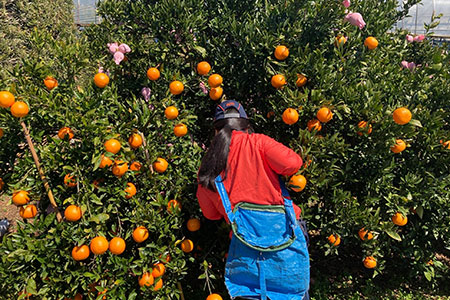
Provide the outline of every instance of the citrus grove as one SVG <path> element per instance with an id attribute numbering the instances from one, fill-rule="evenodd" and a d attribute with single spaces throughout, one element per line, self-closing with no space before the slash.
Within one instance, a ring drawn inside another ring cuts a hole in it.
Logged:
<path id="1" fill-rule="evenodd" d="M 30 53 L 3 75 L 0 87 L 0 192 L 19 210 L 21 218 L 14 231 L 3 237 L 0 246 L 0 294 L 7 299 L 229 299 L 222 281 L 230 228 L 225 222 L 204 220 L 195 197 L 198 167 L 212 136 L 212 115 L 217 102 L 231 98 L 243 103 L 257 133 L 264 133 L 291 147 L 305 162 L 297 174 L 284 179 L 309 228 L 312 275 L 328 275 L 330 261 L 364 279 L 385 278 L 401 272 L 407 280 L 435 286 L 449 273 L 449 266 L 441 258 L 449 255 L 450 193 L 450 117 L 449 56 L 444 49 L 433 45 L 428 38 L 407 38 L 408 32 L 392 30 L 395 23 L 405 17 L 407 9 L 419 1 L 407 1 L 399 11 L 396 0 L 353 0 L 348 8 L 339 1 L 257 1 L 211 0 L 115 1 L 106 0 L 99 3 L 100 24 L 57 38 L 50 32 L 37 30 L 29 37 Z M 436 24 L 426 25 L 427 35 Z"/>

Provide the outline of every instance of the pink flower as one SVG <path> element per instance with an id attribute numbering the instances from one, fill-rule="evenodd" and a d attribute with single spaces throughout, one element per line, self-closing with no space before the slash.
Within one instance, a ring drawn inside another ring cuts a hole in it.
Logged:
<path id="1" fill-rule="evenodd" d="M 167 145 L 168 147 L 172 147 L 174 145 L 172 143 L 168 143 Z"/>
<path id="2" fill-rule="evenodd" d="M 207 89 L 205 84 L 202 82 L 200 82 L 199 86 L 203 93 L 206 95 L 208 94 L 208 89 Z"/>
<path id="3" fill-rule="evenodd" d="M 119 65 L 121 61 L 125 58 L 124 54 L 121 52 L 117 51 L 114 55 L 114 60 L 117 65 Z"/>
<path id="4" fill-rule="evenodd" d="M 406 34 L 406 38 L 407 42 L 412 43 L 414 39 L 414 37 L 413 36 L 408 34 L 407 36 Z"/>
<path id="5" fill-rule="evenodd" d="M 124 54 L 127 53 L 131 52 L 131 48 L 126 44 L 122 44 L 118 47 L 118 51 L 119 51 Z"/>
<path id="6" fill-rule="evenodd" d="M 114 42 L 116 43 L 108 43 L 107 46 L 111 54 L 115 54 L 118 50 L 119 48 L 118 43 Z"/>
<path id="7" fill-rule="evenodd" d="M 345 8 L 348 8 L 351 4 L 350 0 L 344 0 L 342 3 Z"/>
<path id="8" fill-rule="evenodd" d="M 100 66 L 98 70 L 98 73 L 104 73 L 104 68 Z"/>
<path id="9" fill-rule="evenodd" d="M 404 68 L 408 68 L 408 62 L 404 60 L 404 61 L 401 62 L 401 66 Z"/>
<path id="10" fill-rule="evenodd" d="M 414 70 L 415 67 L 416 69 L 416 64 L 413 62 L 409 62 L 408 64 L 408 68 L 410 71 Z"/>
<path id="11" fill-rule="evenodd" d="M 360 30 L 364 28 L 366 24 L 363 19 L 362 15 L 359 13 L 350 13 L 346 15 L 345 20 L 352 24 L 353 25 L 359 27 Z"/>
<path id="12" fill-rule="evenodd" d="M 414 39 L 415 42 L 421 42 L 425 39 L 425 35 L 421 34 L 422 35 L 415 36 Z"/>
<path id="13" fill-rule="evenodd" d="M 151 89 L 147 87 L 143 87 L 141 90 L 141 94 L 147 102 L 149 101 L 151 93 Z"/>

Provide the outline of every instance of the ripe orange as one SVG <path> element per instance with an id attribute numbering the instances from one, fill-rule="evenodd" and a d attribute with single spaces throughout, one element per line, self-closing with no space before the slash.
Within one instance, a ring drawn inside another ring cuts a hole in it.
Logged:
<path id="1" fill-rule="evenodd" d="M 74 300 L 82 300 L 82 295 L 78 293 L 77 293 L 73 299 Z M 72 300 L 72 299 L 65 297 L 64 300 Z"/>
<path id="2" fill-rule="evenodd" d="M 286 80 L 284 76 L 280 74 L 278 74 L 273 76 L 272 75 L 271 83 L 273 87 L 277 89 L 281 88 L 286 84 L 287 84 Z"/>
<path id="3" fill-rule="evenodd" d="M 50 91 L 58 86 L 58 81 L 54 78 L 51 76 L 47 76 L 44 80 L 44 84 L 49 91 Z"/>
<path id="4" fill-rule="evenodd" d="M 364 229 L 366 228 L 361 228 L 358 233 L 359 236 L 361 240 L 369 240 L 373 239 L 373 234 L 370 232 L 366 230 Z"/>
<path id="5" fill-rule="evenodd" d="M 72 250 L 72 258 L 77 261 L 79 261 L 87 259 L 89 257 L 90 253 L 89 247 L 87 245 L 83 245 L 81 246 L 75 246 Z"/>
<path id="6" fill-rule="evenodd" d="M 180 202 L 174 199 L 173 199 L 169 201 L 167 205 L 167 211 L 170 213 L 174 212 L 172 211 L 174 210 L 178 211 L 181 210 L 181 206 Z"/>
<path id="7" fill-rule="evenodd" d="M 105 88 L 109 83 L 109 76 L 104 73 L 97 73 L 94 77 L 94 83 L 97 87 L 101 88 Z"/>
<path id="8" fill-rule="evenodd" d="M 170 92 L 174 95 L 178 95 L 182 93 L 184 89 L 184 86 L 182 82 L 178 81 L 172 81 L 169 86 Z"/>
<path id="9" fill-rule="evenodd" d="M 401 107 L 394 110 L 393 114 L 393 118 L 394 122 L 400 125 L 404 125 L 410 122 L 412 115 L 410 111 L 410 110 L 405 107 Z"/>
<path id="10" fill-rule="evenodd" d="M 283 122 L 289 125 L 291 125 L 297 122 L 299 117 L 298 113 L 295 109 L 291 108 L 288 108 L 283 112 L 282 117 Z"/>
<path id="11" fill-rule="evenodd" d="M 273 111 L 269 111 L 266 116 L 267 118 L 268 119 L 269 119 L 275 116 L 275 112 Z"/>
<path id="12" fill-rule="evenodd" d="M 340 244 L 341 240 L 339 236 L 333 234 L 328 237 L 328 239 L 329 243 L 333 246 L 338 246 Z"/>
<path id="13" fill-rule="evenodd" d="M 67 221 L 75 222 L 76 221 L 80 220 L 82 215 L 82 212 L 80 207 L 75 205 L 69 205 L 65 210 L 64 214 Z"/>
<path id="14" fill-rule="evenodd" d="M 11 107 L 11 114 L 15 117 L 19 118 L 27 116 L 29 112 L 29 107 L 25 102 L 21 101 L 16 101 L 18 102 L 14 102 L 14 103 Z"/>
<path id="15" fill-rule="evenodd" d="M 288 184 L 288 185 L 293 191 L 298 192 L 302 191 L 305 187 L 307 182 L 306 178 L 302 175 L 295 175 L 293 176 L 292 176 Z"/>
<path id="16" fill-rule="evenodd" d="M 188 220 L 187 225 L 187 229 L 192 232 L 198 231 L 200 228 L 201 224 L 199 219 L 196 218 L 192 218 Z"/>
<path id="17" fill-rule="evenodd" d="M 171 261 L 171 255 L 169 254 L 168 253 L 164 259 L 162 253 L 159 257 L 160 261 L 165 264 Z"/>
<path id="18" fill-rule="evenodd" d="M 131 147 L 131 148 L 136 149 L 140 147 L 143 143 L 143 140 L 141 135 L 137 133 L 133 133 L 129 138 L 128 141 Z"/>
<path id="19" fill-rule="evenodd" d="M 105 150 L 108 152 L 115 154 L 119 152 L 121 148 L 121 143 L 116 139 L 108 139 L 104 144 Z"/>
<path id="20" fill-rule="evenodd" d="M 4 186 L 4 182 L 2 178 L 0 178 L 0 192 L 2 190 Z"/>
<path id="21" fill-rule="evenodd" d="M 174 106 L 170 106 L 165 109 L 165 115 L 167 119 L 171 120 L 177 118 L 179 113 L 178 114 L 178 109 Z"/>
<path id="22" fill-rule="evenodd" d="M 131 171 L 138 171 L 142 168 L 142 164 L 139 162 L 135 161 L 131 163 L 130 168 Z"/>
<path id="23" fill-rule="evenodd" d="M 369 125 L 367 121 L 360 121 L 357 126 L 358 128 L 357 134 L 361 136 L 365 133 L 370 134 L 372 131 L 372 126 L 370 123 Z"/>
<path id="24" fill-rule="evenodd" d="M 143 273 L 141 277 L 140 277 L 138 282 L 141 287 L 146 286 L 150 286 L 154 283 L 154 279 L 150 272 L 146 272 L 144 273 Z"/>
<path id="25" fill-rule="evenodd" d="M 369 50 L 373 50 L 373 49 L 377 48 L 378 44 L 378 43 L 377 39 L 371 36 L 370 36 L 366 38 L 364 42 L 364 46 L 366 46 Z"/>
<path id="26" fill-rule="evenodd" d="M 160 71 L 156 68 L 152 67 L 147 70 L 147 76 L 149 80 L 155 81 L 160 78 Z"/>
<path id="27" fill-rule="evenodd" d="M 105 295 L 100 299 L 102 300 L 106 300 L 107 299 L 106 295 L 107 289 L 105 289 L 102 291 L 97 293 L 97 296 L 99 296 L 103 294 Z"/>
<path id="28" fill-rule="evenodd" d="M 197 70 L 198 74 L 203 76 L 208 74 L 209 73 L 211 69 L 211 65 L 207 62 L 205 61 L 203 61 L 197 64 Z"/>
<path id="29" fill-rule="evenodd" d="M 165 272 L 165 267 L 163 263 L 158 263 L 156 264 L 155 264 L 152 272 L 152 276 L 155 278 L 163 276 Z"/>
<path id="30" fill-rule="evenodd" d="M 97 236 L 91 240 L 90 246 L 90 250 L 96 255 L 100 255 L 104 253 L 108 250 L 109 246 L 108 240 L 105 237 L 101 236 Z"/>
<path id="31" fill-rule="evenodd" d="M 110 252 L 116 255 L 120 255 L 121 254 L 125 251 L 126 245 L 125 240 L 120 237 L 115 237 L 110 241 L 109 246 L 109 248 Z"/>
<path id="32" fill-rule="evenodd" d="M 289 50 L 286 46 L 282 45 L 278 45 L 280 46 L 277 46 L 274 52 L 274 57 L 275 55 L 276 59 L 281 60 L 281 61 L 286 59 L 289 55 Z"/>
<path id="33" fill-rule="evenodd" d="M 112 170 L 112 172 L 115 176 L 120 177 L 121 177 L 126 173 L 128 169 L 128 163 L 120 160 L 116 160 L 114 163 Z"/>
<path id="34" fill-rule="evenodd" d="M 137 192 L 136 188 L 134 184 L 129 182 L 128 184 L 127 182 L 127 188 L 125 188 L 126 195 L 126 199 L 129 199 L 133 197 Z"/>
<path id="35" fill-rule="evenodd" d="M 390 148 L 392 152 L 397 153 L 399 153 L 405 150 L 406 148 L 406 144 L 403 140 L 399 139 L 397 139 L 396 142 L 396 144 Z"/>
<path id="36" fill-rule="evenodd" d="M 161 287 L 162 289 L 163 284 L 163 280 L 160 278 L 155 284 L 153 288 L 153 291 L 156 291 L 160 289 Z"/>
<path id="37" fill-rule="evenodd" d="M 29 194 L 28 191 L 25 191 L 21 190 L 23 191 L 18 191 L 14 192 L 12 198 L 12 202 L 17 206 L 21 206 L 27 204 L 30 200 L 29 196 L 27 195 Z"/>
<path id="38" fill-rule="evenodd" d="M 15 101 L 15 97 L 14 96 L 11 92 L 7 91 L 0 91 L 0 107 L 4 108 L 8 108 L 12 106 L 13 105 Z"/>
<path id="39" fill-rule="evenodd" d="M 223 300 L 221 296 L 218 294 L 212 293 L 214 294 L 210 294 L 207 298 L 206 300 Z"/>
<path id="40" fill-rule="evenodd" d="M 175 136 L 180 137 L 186 135 L 188 130 L 186 125 L 182 124 L 176 124 L 174 128 L 174 132 Z"/>
<path id="41" fill-rule="evenodd" d="M 2 128 L 0 128 L 0 138 L 2 138 L 4 134 L 4 132 Z"/>
<path id="42" fill-rule="evenodd" d="M 22 218 L 26 219 L 33 218 L 37 215 L 37 209 L 35 205 L 31 204 L 30 204 L 26 206 L 21 206 L 19 210 L 19 214 Z"/>
<path id="43" fill-rule="evenodd" d="M 296 86 L 299 87 L 303 87 L 307 82 L 307 77 L 305 77 L 305 76 L 301 74 L 297 74 Z"/>
<path id="44" fill-rule="evenodd" d="M 376 267 L 377 263 L 376 259 L 372 256 L 368 256 L 364 259 L 363 263 L 366 268 L 371 269 Z"/>
<path id="45" fill-rule="evenodd" d="M 102 155 L 101 160 L 99 167 L 99 168 L 103 168 L 111 166 L 113 164 L 112 160 L 108 157 L 104 155 Z"/>
<path id="46" fill-rule="evenodd" d="M 67 127 L 62 127 L 58 132 L 58 136 L 60 139 L 64 139 L 67 135 L 70 141 L 74 136 L 74 134 L 71 128 Z"/>
<path id="47" fill-rule="evenodd" d="M 73 188 L 71 187 L 75 187 L 77 186 L 77 182 L 75 177 L 74 176 L 70 174 L 66 174 L 64 178 L 64 184 L 68 187 Z"/>
<path id="48" fill-rule="evenodd" d="M 100 184 L 104 182 L 104 179 L 102 178 L 97 179 L 93 180 L 92 184 L 95 186 L 93 187 L 97 189 L 98 188 Z"/>
<path id="49" fill-rule="evenodd" d="M 160 158 L 160 156 L 153 164 L 153 169 L 159 173 L 162 173 L 166 171 L 168 167 L 168 163 L 164 158 Z"/>
<path id="50" fill-rule="evenodd" d="M 319 120 L 315 119 L 311 119 L 313 120 L 308 121 L 307 126 L 308 130 L 311 131 L 314 129 L 314 130 L 319 131 L 322 129 L 322 126 Z"/>
<path id="51" fill-rule="evenodd" d="M 443 146 L 445 148 L 450 149 L 450 140 L 446 141 L 445 142 L 441 140 L 440 142 Z"/>
<path id="52" fill-rule="evenodd" d="M 138 226 L 133 232 L 132 236 L 135 242 L 140 243 L 144 242 L 149 236 L 149 232 L 148 229 L 143 226 Z"/>
<path id="53" fill-rule="evenodd" d="M 319 121 L 323 123 L 327 123 L 328 122 L 332 119 L 333 115 L 332 111 L 328 108 L 327 107 L 323 107 L 318 111 L 316 116 Z"/>
<path id="54" fill-rule="evenodd" d="M 221 75 L 217 74 L 211 74 L 208 79 L 208 83 L 211 88 L 215 88 L 220 86 L 223 82 L 223 79 Z"/>
<path id="55" fill-rule="evenodd" d="M 339 35 L 335 38 L 335 46 L 338 47 L 339 45 L 343 45 L 347 42 L 347 38 L 343 36 Z"/>
<path id="56" fill-rule="evenodd" d="M 223 88 L 219 86 L 214 88 L 213 88 L 209 91 L 209 95 L 211 99 L 215 101 L 220 99 L 222 97 L 223 93 Z"/>
<path id="57" fill-rule="evenodd" d="M 194 245 L 192 241 L 188 239 L 186 239 L 181 242 L 181 248 L 183 252 L 187 253 L 191 252 L 194 248 Z"/>
<path id="58" fill-rule="evenodd" d="M 406 225 L 408 221 L 408 219 L 406 215 L 405 217 L 402 213 L 398 212 L 393 216 L 392 217 L 392 221 L 395 225 L 402 226 Z"/>

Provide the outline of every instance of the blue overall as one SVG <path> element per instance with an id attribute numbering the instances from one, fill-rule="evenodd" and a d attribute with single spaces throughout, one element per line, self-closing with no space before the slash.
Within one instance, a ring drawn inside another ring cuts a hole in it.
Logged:
<path id="1" fill-rule="evenodd" d="M 292 201 L 285 198 L 284 205 L 263 205 L 247 203 L 238 203 L 232 211 L 229 199 L 220 176 L 217 176 L 215 183 L 233 231 L 225 269 L 225 283 L 232 299 L 239 297 L 247 299 L 276 300 L 301 300 L 308 299 L 308 292 L 310 276 L 309 256 L 305 236 L 295 217 Z M 283 196 L 288 195 L 283 182 L 282 186 Z"/>

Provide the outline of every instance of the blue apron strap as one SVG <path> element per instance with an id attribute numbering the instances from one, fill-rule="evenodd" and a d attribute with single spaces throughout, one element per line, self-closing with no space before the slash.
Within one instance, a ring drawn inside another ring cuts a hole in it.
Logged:
<path id="1" fill-rule="evenodd" d="M 280 175 L 279 178 L 279 182 L 282 193 L 282 195 L 285 199 L 287 197 L 291 198 L 290 197 L 289 193 L 285 185 L 285 183 L 282 179 Z"/>
<path id="2" fill-rule="evenodd" d="M 267 300 L 267 291 L 265 275 L 264 260 L 263 254 L 261 252 L 260 255 L 258 259 L 257 258 L 257 262 L 259 269 L 260 288 L 261 300 Z"/>
<path id="3" fill-rule="evenodd" d="M 234 214 L 232 213 L 231 204 L 229 200 L 228 195 L 223 184 L 223 183 L 222 179 L 220 175 L 218 175 L 215 180 L 215 184 L 218 192 L 222 201 L 224 208 L 230 223 L 234 222 Z"/>

